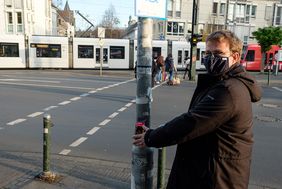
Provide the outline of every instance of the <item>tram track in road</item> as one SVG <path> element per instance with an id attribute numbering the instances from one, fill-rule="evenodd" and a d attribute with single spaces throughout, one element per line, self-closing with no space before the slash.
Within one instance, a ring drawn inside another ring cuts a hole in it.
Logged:
<path id="1" fill-rule="evenodd" d="M 83 135 L 79 136 L 74 140 L 67 146 L 58 151 L 59 152 L 58 154 L 66 156 L 76 149 L 81 145 L 88 140 L 88 138 L 92 136 L 99 131 L 104 127 L 108 125 L 111 121 L 119 116 L 119 114 L 125 111 L 133 105 L 137 101 L 134 99 L 128 99 L 130 100 L 124 102 L 124 105 L 108 115 L 105 119 L 101 121 L 98 125 L 94 126 L 86 131 Z M 116 87 L 121 85 L 135 80 L 136 79 L 131 79 L 129 80 L 123 81 L 112 84 L 98 88 L 95 89 L 93 88 L 87 92 L 81 94 L 70 98 L 71 99 L 66 99 L 54 105 L 51 105 L 47 107 L 42 110 L 34 112 L 29 114 L 23 118 L 19 118 L 9 122 L 5 125 L 7 126 L 2 128 L 4 129 L 6 128 L 6 127 L 19 125 L 21 122 L 26 121 L 29 119 L 35 118 L 47 112 L 49 112 L 57 108 L 63 107 L 68 105 L 72 103 L 73 102 L 78 101 L 86 97 L 109 88 Z M 152 90 L 156 89 L 158 87 L 162 85 L 156 85 L 156 86 L 152 88 Z M 10 125 L 7 124 L 10 123 Z"/>
<path id="2" fill-rule="evenodd" d="M 93 88 L 87 88 L 91 90 L 90 91 L 85 93 L 82 93 L 81 95 L 73 97 L 70 99 L 62 101 L 55 105 L 51 105 L 43 109 L 43 112 L 41 111 L 36 112 L 28 114 L 28 115 L 21 118 L 18 118 L 13 120 L 6 123 L 6 127 L 9 126 L 14 126 L 26 121 L 29 119 L 37 117 L 52 110 L 60 107 L 65 106 L 72 103 L 72 102 L 77 101 L 81 99 L 97 92 L 97 91 L 101 91 L 107 89 L 121 85 L 132 81 L 136 79 L 131 79 L 129 80 L 128 80 L 120 82 L 106 86 L 95 89 Z M 2 130 L 6 128 L 1 126 Z M 0 83 L 1 85 L 1 81 Z"/>

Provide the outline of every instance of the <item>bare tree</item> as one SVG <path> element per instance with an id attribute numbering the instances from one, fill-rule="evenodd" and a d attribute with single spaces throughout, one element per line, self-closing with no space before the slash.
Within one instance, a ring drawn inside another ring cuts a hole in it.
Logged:
<path id="1" fill-rule="evenodd" d="M 115 7 L 111 4 L 110 4 L 109 8 L 106 10 L 105 10 L 101 23 L 99 25 L 103 27 L 111 29 L 118 25 L 120 22 L 119 18 L 116 15 Z"/>

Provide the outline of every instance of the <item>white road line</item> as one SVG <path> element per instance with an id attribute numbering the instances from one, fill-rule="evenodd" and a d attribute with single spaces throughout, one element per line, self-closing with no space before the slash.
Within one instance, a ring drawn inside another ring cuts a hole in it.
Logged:
<path id="1" fill-rule="evenodd" d="M 104 89 L 108 89 L 110 87 L 107 86 L 105 87 L 102 88 Z"/>
<path id="2" fill-rule="evenodd" d="M 269 104 L 262 104 L 262 106 L 272 108 L 277 108 L 278 106 L 279 105 Z"/>
<path id="3" fill-rule="evenodd" d="M 63 155 L 67 155 L 72 151 L 68 149 L 65 149 L 63 150 L 58 154 Z"/>
<path id="4" fill-rule="evenodd" d="M 6 124 L 12 126 L 22 122 L 26 121 L 26 119 L 19 119 L 15 120 L 11 122 L 10 122 Z"/>
<path id="5" fill-rule="evenodd" d="M 115 117 L 120 113 L 117 112 L 115 112 L 108 117 L 111 118 L 111 119 Z"/>
<path id="6" fill-rule="evenodd" d="M 88 133 L 87 131 L 87 135 L 92 135 L 100 129 L 100 127 L 96 127 L 92 128 Z"/>
<path id="7" fill-rule="evenodd" d="M 136 99 L 130 101 L 133 103 L 136 103 Z"/>
<path id="8" fill-rule="evenodd" d="M 100 88 L 96 89 L 96 91 L 100 91 L 104 89 L 103 88 Z"/>
<path id="9" fill-rule="evenodd" d="M 25 81 L 35 82 L 48 83 L 62 83 L 59 81 L 55 81 L 41 80 L 36 80 L 22 79 L 0 79 L 0 81 L 22 81 L 20 82 Z"/>
<path id="10" fill-rule="evenodd" d="M 64 101 L 60 103 L 57 104 L 61 105 L 65 105 L 71 103 L 71 101 Z"/>
<path id="11" fill-rule="evenodd" d="M 48 111 L 52 109 L 59 107 L 57 106 L 50 106 L 48 107 L 42 110 L 47 111 Z"/>
<path id="12" fill-rule="evenodd" d="M 87 140 L 87 137 L 82 137 L 80 138 L 74 142 L 69 146 L 73 147 L 77 147 L 78 146 L 86 140 Z"/>
<path id="13" fill-rule="evenodd" d="M 99 124 L 99 125 L 103 126 L 110 122 L 112 120 L 108 119 L 106 119 Z"/>
<path id="14" fill-rule="evenodd" d="M 28 117 L 29 117 L 33 118 L 43 114 L 45 112 L 37 112 L 33 113 L 27 116 Z"/>
<path id="15" fill-rule="evenodd" d="M 129 107 L 134 103 L 128 103 L 124 106 Z"/>
<path id="16" fill-rule="evenodd" d="M 76 87 L 65 86 L 51 85 L 43 85 L 35 84 L 21 83 L 5 82 L 0 82 L 0 84 L 10 85 L 25 86 L 30 86 L 43 87 L 56 88 L 65 89 L 63 88 L 68 89 L 73 89 L 88 90 L 92 90 L 93 88 Z"/>
<path id="17" fill-rule="evenodd" d="M 76 101 L 82 98 L 80 97 L 76 97 L 69 99 L 72 101 Z"/>
<path id="18" fill-rule="evenodd" d="M 277 87 L 272 87 L 272 88 L 282 92 L 282 89 L 281 89 Z"/>
<path id="19" fill-rule="evenodd" d="M 85 93 L 83 94 L 81 94 L 80 97 L 86 97 L 90 95 L 91 94 Z"/>
<path id="20" fill-rule="evenodd" d="M 118 110 L 120 112 L 121 112 L 127 109 L 126 107 L 123 107 Z"/>
<path id="21" fill-rule="evenodd" d="M 97 92 L 96 90 L 92 90 L 94 91 L 90 91 L 87 93 L 93 94 Z"/>

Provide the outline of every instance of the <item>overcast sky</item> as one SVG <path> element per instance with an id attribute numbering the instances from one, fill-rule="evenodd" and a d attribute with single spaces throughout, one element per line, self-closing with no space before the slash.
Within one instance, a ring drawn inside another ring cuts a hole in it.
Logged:
<path id="1" fill-rule="evenodd" d="M 85 16 L 89 16 L 88 18 L 95 26 L 100 23 L 101 20 L 105 10 L 109 8 L 110 4 L 112 4 L 115 8 L 117 17 L 119 18 L 121 22 L 119 26 L 122 27 L 127 26 L 130 14 L 134 19 L 135 15 L 135 9 L 134 11 L 135 4 L 135 0 L 68 0 L 69 5 L 71 10 L 79 10 L 81 14 Z M 82 19 L 79 15 L 75 14 L 76 20 L 76 26 L 80 28 L 85 29 L 89 27 L 90 25 Z M 67 0 L 61 0 L 62 4 L 61 8 L 64 8 L 66 1 Z"/>

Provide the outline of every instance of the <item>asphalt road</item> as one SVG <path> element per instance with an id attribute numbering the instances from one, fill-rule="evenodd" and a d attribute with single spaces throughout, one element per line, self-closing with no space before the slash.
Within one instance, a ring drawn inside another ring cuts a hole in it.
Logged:
<path id="1" fill-rule="evenodd" d="M 126 72 L 110 72 L 101 77 L 94 71 L 40 70 L 0 70 L 0 99 L 1 103 L 0 122 L 0 151 L 31 152 L 42 153 L 42 120 L 43 114 L 47 113 L 51 115 L 54 126 L 51 131 L 52 141 L 52 153 L 71 157 L 75 156 L 127 163 L 131 163 L 131 137 L 133 133 L 136 115 L 135 106 L 136 83 L 133 77 L 133 73 Z M 250 183 L 254 185 L 272 188 L 282 188 L 282 146 L 282 115 L 282 82 L 275 82 L 272 86 L 263 85 L 264 92 L 262 100 L 254 105 L 255 141 Z M 154 88 L 151 115 L 152 127 L 155 127 L 187 110 L 195 86 L 193 82 L 183 81 L 180 86 L 173 86 L 161 85 Z M 169 147 L 167 151 L 167 168 L 171 167 L 175 150 L 175 147 Z"/>

